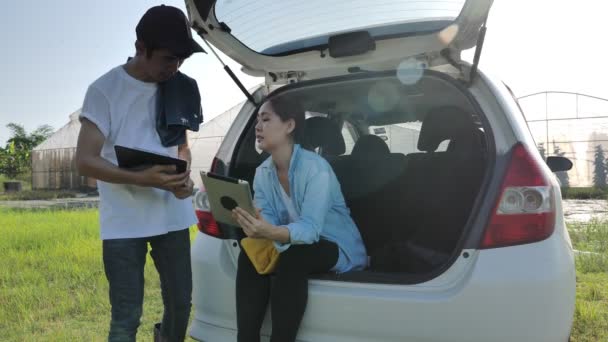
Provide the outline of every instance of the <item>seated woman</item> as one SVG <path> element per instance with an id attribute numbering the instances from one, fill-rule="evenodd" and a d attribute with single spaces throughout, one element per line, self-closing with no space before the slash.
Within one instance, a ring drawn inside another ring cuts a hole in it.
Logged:
<path id="1" fill-rule="evenodd" d="M 360 234 L 350 215 L 337 179 L 331 167 L 323 157 L 302 148 L 297 144 L 303 128 L 306 113 L 297 106 L 280 97 L 265 102 L 259 110 L 255 129 L 258 147 L 272 155 L 257 168 L 254 180 L 255 203 L 260 213 L 256 218 L 240 208 L 234 209 L 233 214 L 248 237 L 272 240 L 280 254 L 271 291 L 271 278 L 267 275 L 259 275 L 245 252 L 240 252 L 236 282 L 236 294 L 238 342 L 260 342 L 260 332 L 269 299 L 271 299 L 271 316 L 273 324 L 271 341 L 280 342 L 294 341 L 307 304 L 309 274 L 333 271 L 338 273 L 364 269 L 367 263 L 366 251 Z"/>

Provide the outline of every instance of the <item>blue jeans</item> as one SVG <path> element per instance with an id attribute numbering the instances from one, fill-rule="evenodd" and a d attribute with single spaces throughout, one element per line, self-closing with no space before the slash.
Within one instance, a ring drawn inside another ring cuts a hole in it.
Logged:
<path id="1" fill-rule="evenodd" d="M 103 240 L 103 257 L 105 273 L 109 283 L 109 293 L 111 308 L 111 321 L 108 341 L 136 341 L 136 333 L 141 320 L 144 292 L 144 269 L 149 242 L 151 248 L 151 254 L 160 277 L 164 311 L 161 328 L 161 335 L 169 341 L 184 341 L 190 313 L 192 285 L 189 230 L 185 229 L 157 236 L 139 238 Z"/>

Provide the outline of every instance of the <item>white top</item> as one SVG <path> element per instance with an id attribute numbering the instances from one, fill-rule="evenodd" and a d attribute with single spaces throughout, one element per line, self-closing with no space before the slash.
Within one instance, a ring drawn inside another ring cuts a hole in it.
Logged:
<path id="1" fill-rule="evenodd" d="M 291 222 L 296 222 L 299 218 L 299 217 L 296 210 L 294 205 L 291 199 L 284 190 L 282 185 L 280 185 L 281 193 L 283 202 L 288 212 L 289 220 Z"/>
<path id="2" fill-rule="evenodd" d="M 106 138 L 101 153 L 103 158 L 116 165 L 117 161 L 113 145 L 118 145 L 145 150 L 177 158 L 178 146 L 164 147 L 156 131 L 156 100 L 157 84 L 140 81 L 129 75 L 121 65 L 111 70 L 90 85 L 86 94 L 80 118 L 86 118 L 95 124 Z M 196 219 L 191 199 L 179 200 L 170 192 L 154 188 L 115 184 L 97 181 L 100 197 L 100 222 L 102 239 L 134 238 L 153 236 L 187 228 L 196 223 Z"/>

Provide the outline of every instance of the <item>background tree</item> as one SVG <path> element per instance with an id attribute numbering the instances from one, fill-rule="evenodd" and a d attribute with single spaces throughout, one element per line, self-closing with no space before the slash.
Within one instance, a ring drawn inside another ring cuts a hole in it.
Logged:
<path id="1" fill-rule="evenodd" d="M 42 125 L 28 135 L 23 126 L 15 123 L 11 123 L 6 126 L 11 131 L 11 137 L 9 138 L 5 147 L 0 149 L 0 174 L 3 174 L 12 179 L 23 173 L 31 172 L 31 153 L 34 147 L 40 144 L 53 134 L 53 128 L 48 125 Z"/>
<path id="2" fill-rule="evenodd" d="M 597 145 L 595 149 L 594 164 L 594 168 L 593 183 L 594 187 L 602 189 L 606 189 L 606 162 L 604 153 L 603 149 L 601 145 Z"/>
<path id="3" fill-rule="evenodd" d="M 545 157 L 546 151 L 546 150 L 544 146 L 544 143 L 541 142 L 540 144 L 539 142 L 537 148 L 543 159 L 544 160 L 546 160 L 546 155 Z"/>

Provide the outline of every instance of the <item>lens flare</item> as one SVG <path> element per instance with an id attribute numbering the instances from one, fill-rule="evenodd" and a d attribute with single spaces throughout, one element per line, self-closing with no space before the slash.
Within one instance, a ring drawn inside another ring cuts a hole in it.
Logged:
<path id="1" fill-rule="evenodd" d="M 397 77 L 403 84 L 407 85 L 411 85 L 415 84 L 422 78 L 424 71 L 427 67 L 427 63 L 414 59 L 406 59 L 400 63 L 397 69 Z"/>

